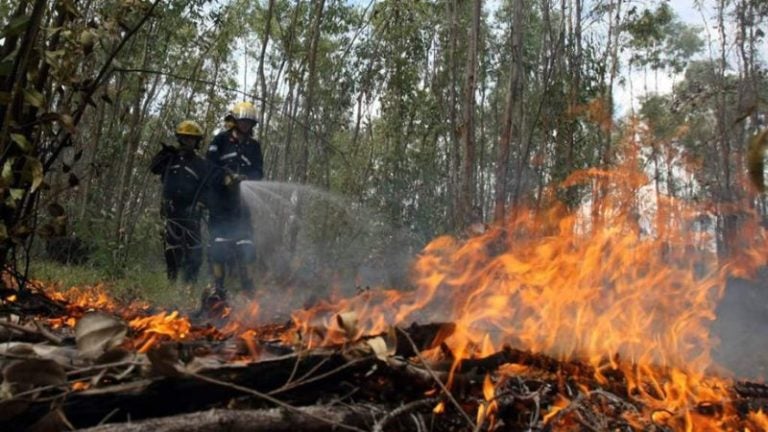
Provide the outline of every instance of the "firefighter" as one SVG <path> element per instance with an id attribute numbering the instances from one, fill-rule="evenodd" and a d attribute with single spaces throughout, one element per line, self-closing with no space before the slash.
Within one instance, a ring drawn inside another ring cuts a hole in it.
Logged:
<path id="1" fill-rule="evenodd" d="M 202 260 L 202 246 L 200 226 L 201 213 L 198 205 L 204 185 L 209 174 L 209 163 L 195 152 L 199 147 L 203 137 L 203 131 L 199 124 L 191 120 L 184 120 L 177 125 L 175 132 L 177 140 L 173 146 L 164 146 L 152 159 L 151 172 L 160 176 L 162 183 L 162 202 L 161 213 L 165 219 L 165 257 L 168 280 L 176 281 L 181 270 L 183 282 L 187 284 L 196 282 Z"/>
<path id="2" fill-rule="evenodd" d="M 209 228 L 211 240 L 209 255 L 214 280 L 213 292 L 206 295 L 203 300 L 203 308 L 226 300 L 226 292 L 224 288 L 225 271 L 227 267 L 236 269 L 239 274 L 242 289 L 250 293 L 254 289 L 249 267 L 255 262 L 255 252 L 253 243 L 250 216 L 246 206 L 242 202 L 236 184 L 242 181 L 263 179 L 263 158 L 260 144 L 252 135 L 257 121 L 255 107 L 250 102 L 242 102 L 235 105 L 230 112 L 236 124 L 230 129 L 224 130 L 215 137 L 208 149 L 207 158 L 212 164 L 223 169 L 227 191 L 212 197 L 215 201 L 209 209 Z"/>
<path id="3" fill-rule="evenodd" d="M 260 180 L 263 176 L 263 160 L 260 142 L 252 137 L 254 127 L 257 123 L 255 107 L 249 102 L 240 102 L 234 106 L 225 119 L 225 125 L 232 125 L 234 120 L 234 127 L 228 128 L 216 136 L 209 147 L 207 154 L 207 159 L 231 173 L 237 175 L 244 180 Z"/>

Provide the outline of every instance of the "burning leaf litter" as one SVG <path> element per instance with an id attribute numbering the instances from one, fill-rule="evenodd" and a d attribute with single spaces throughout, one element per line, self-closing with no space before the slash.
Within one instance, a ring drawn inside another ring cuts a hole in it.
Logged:
<path id="1" fill-rule="evenodd" d="M 734 243 L 744 246 L 728 261 L 716 256 L 705 223 L 707 208 L 646 192 L 648 181 L 628 164 L 615 171 L 592 170 L 574 175 L 565 186 L 598 182 L 607 190 L 602 201 L 587 203 L 576 211 L 554 203 L 548 212 L 518 210 L 505 226 L 491 227 L 464 241 L 444 236 L 427 245 L 413 267 L 413 291 L 372 290 L 294 311 L 288 324 L 253 324 L 265 305 L 255 304 L 232 309 L 221 326 L 195 324 L 179 312 L 153 312 L 147 303 L 119 304 L 100 287 L 62 291 L 43 290 L 25 298 L 15 294 L 4 297 L 1 324 L 7 340 L 0 347 L 4 375 L 1 428 L 24 429 L 54 411 L 60 421 L 82 427 L 108 422 L 157 418 L 182 421 L 180 414 L 213 408 L 239 409 L 257 416 L 275 405 L 303 420 L 331 428 L 390 430 L 616 430 L 670 431 L 765 430 L 768 387 L 758 383 L 740 383 L 713 372 L 711 324 L 730 278 L 753 275 L 768 255 L 766 231 L 748 214 Z M 24 375 L 39 368 L 41 379 L 28 381 Z M 341 407 L 354 408 L 339 417 Z"/>

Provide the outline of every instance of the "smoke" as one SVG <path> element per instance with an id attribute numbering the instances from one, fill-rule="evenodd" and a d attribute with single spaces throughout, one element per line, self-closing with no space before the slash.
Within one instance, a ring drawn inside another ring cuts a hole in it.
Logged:
<path id="1" fill-rule="evenodd" d="M 254 272 L 257 276 L 257 283 L 264 292 L 259 300 L 262 305 L 274 294 L 279 293 L 275 301 L 281 308 L 302 307 L 322 299 L 347 297 L 369 287 L 401 288 L 407 285 L 408 267 L 418 249 L 406 232 L 394 228 L 381 217 L 358 204 L 337 195 L 309 186 L 279 182 L 258 181 L 241 183 L 241 196 L 250 211 L 257 256 Z"/>
<path id="2" fill-rule="evenodd" d="M 729 278 L 724 295 L 716 310 L 717 317 L 712 326 L 712 335 L 720 340 L 713 353 L 715 360 L 740 379 L 763 380 L 768 376 L 768 351 L 765 347 L 765 336 L 768 332 L 768 269 L 763 268 L 754 280 Z"/>

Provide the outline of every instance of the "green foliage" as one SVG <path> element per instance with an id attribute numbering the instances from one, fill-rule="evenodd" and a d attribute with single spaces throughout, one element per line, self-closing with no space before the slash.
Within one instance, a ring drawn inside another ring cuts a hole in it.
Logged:
<path id="1" fill-rule="evenodd" d="M 2 122 L 0 254 L 17 253 L 29 244 L 29 233 L 49 222 L 34 223 L 35 203 L 63 202 L 74 232 L 94 246 L 89 266 L 112 280 L 131 279 L 133 274 L 162 274 L 162 256 L 159 182 L 147 169 L 153 154 L 173 138 L 173 125 L 185 118 L 197 120 L 207 132 L 203 150 L 222 123 L 222 116 L 233 102 L 247 98 L 265 110 L 260 127 L 267 180 L 302 180 L 345 196 L 422 242 L 455 229 L 452 217 L 463 174 L 462 115 L 472 2 L 443 0 L 352 2 L 325 0 L 319 16 L 320 0 L 275 0 L 268 19 L 268 1 L 160 1 L 149 16 L 153 1 L 106 0 L 93 2 L 42 2 L 41 15 L 32 14 L 32 1 L 19 7 L 1 3 L 0 115 Z M 722 64 L 690 60 L 702 50 L 704 32 L 679 20 L 669 2 L 640 4 L 608 2 L 584 5 L 579 18 L 571 3 L 523 1 L 521 101 L 517 101 L 508 161 L 498 159 L 511 72 L 518 69 L 512 49 L 515 9 L 521 3 L 502 0 L 492 16 L 487 1 L 480 29 L 475 118 L 476 153 L 474 195 L 486 218 L 494 207 L 495 167 L 508 162 L 506 202 L 517 199 L 540 205 L 547 189 L 580 169 L 608 164 L 620 141 L 612 86 L 621 81 L 627 55 L 633 68 L 684 76 L 671 95 L 645 95 L 638 117 L 648 129 L 641 135 L 655 162 L 668 155 L 701 163 L 691 195 L 711 198 L 729 173 L 738 172 L 743 140 L 765 109 L 766 91 L 761 54 L 754 47 L 764 39 L 765 8 L 758 2 L 725 3 L 727 20 L 743 31 L 737 39 L 739 61 Z M 334 209 L 307 208 L 312 224 L 303 237 L 324 244 L 343 244 L 348 226 Z M 592 190 L 586 187 L 570 191 L 562 198 L 575 205 Z M 719 162 L 731 149 L 736 156 L 726 164 Z M 320 32 L 314 45 L 313 28 L 318 19 Z M 259 65 L 265 37 L 264 63 Z M 25 35 L 32 41 L 20 48 Z"/>
<path id="2" fill-rule="evenodd" d="M 642 66 L 649 66 L 652 70 L 669 68 L 675 73 L 681 73 L 685 68 L 687 61 L 704 47 L 704 42 L 698 34 L 702 33 L 700 28 L 682 23 L 677 18 L 668 3 L 663 2 L 653 11 L 646 9 L 639 13 L 634 5 L 628 13 L 628 19 L 624 26 L 630 38 L 627 45 L 633 52 L 629 60 Z"/>

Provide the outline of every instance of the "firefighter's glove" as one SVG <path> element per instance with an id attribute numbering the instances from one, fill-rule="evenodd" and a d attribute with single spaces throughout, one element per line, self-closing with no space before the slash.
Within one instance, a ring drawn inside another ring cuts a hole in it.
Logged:
<path id="1" fill-rule="evenodd" d="M 247 179 L 244 175 L 231 173 L 226 175 L 224 182 L 225 186 L 231 187 L 235 187 L 241 182 Z"/>
<path id="2" fill-rule="evenodd" d="M 179 149 L 178 148 L 178 144 L 174 145 L 169 145 L 162 142 L 160 143 L 162 148 L 161 153 L 178 153 Z"/>

